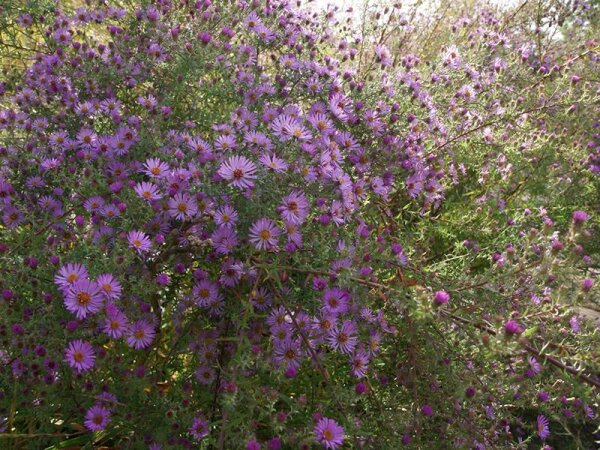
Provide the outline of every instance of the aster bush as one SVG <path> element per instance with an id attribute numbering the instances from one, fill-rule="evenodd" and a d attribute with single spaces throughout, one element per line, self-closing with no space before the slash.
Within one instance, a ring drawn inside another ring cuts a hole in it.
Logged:
<path id="1" fill-rule="evenodd" d="M 37 0 L 23 7 L 16 3 L 0 6 L 0 49 L 4 75 L 0 96 L 0 448 L 262 449 L 309 448 L 594 448 L 598 441 L 599 313 L 598 291 L 600 187 L 600 84 L 599 7 L 580 1 L 539 0 L 501 11 L 479 2 L 425 9 L 366 3 L 355 11 L 317 10 L 288 0 L 216 1 L 88 1 L 83 4 Z"/>

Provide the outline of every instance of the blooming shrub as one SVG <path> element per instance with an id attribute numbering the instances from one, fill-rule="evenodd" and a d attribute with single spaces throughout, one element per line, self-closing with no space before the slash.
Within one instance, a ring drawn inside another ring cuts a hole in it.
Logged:
<path id="1" fill-rule="evenodd" d="M 502 14 L 480 5 L 439 24 L 435 16 L 405 16 L 400 7 L 363 10 L 362 26 L 342 26 L 335 11 L 316 13 L 284 0 L 237 2 L 164 0 L 119 7 L 91 1 L 79 9 L 39 1 L 26 12 L 10 5 L 1 12 L 7 38 L 0 46 L 8 59 L 30 55 L 26 68 L 14 65 L 0 89 L 0 313 L 0 443 L 3 448 L 50 448 L 109 446 L 117 448 L 400 448 L 592 448 L 597 435 L 599 372 L 597 316 L 599 96 L 598 10 L 582 2 L 526 5 Z M 23 34 L 33 43 L 33 57 L 19 38 Z M 438 47 L 435 29 L 446 30 Z"/>

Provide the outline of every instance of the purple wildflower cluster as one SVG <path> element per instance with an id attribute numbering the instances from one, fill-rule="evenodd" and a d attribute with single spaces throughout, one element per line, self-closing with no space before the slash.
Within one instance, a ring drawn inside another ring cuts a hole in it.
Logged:
<path id="1" fill-rule="evenodd" d="M 156 0 L 125 9 L 96 1 L 74 11 L 60 2 L 51 16 L 20 14 L 14 26 L 40 44 L 39 52 L 0 89 L 0 362 L 0 429 L 10 434 L 39 429 L 41 436 L 69 435 L 72 421 L 91 434 L 89 445 L 122 440 L 135 448 L 313 448 L 396 448 L 416 442 L 430 448 L 433 434 L 459 448 L 497 448 L 529 437 L 550 443 L 553 412 L 586 428 L 594 419 L 600 382 L 591 365 L 580 367 L 544 352 L 549 348 L 581 362 L 574 348 L 594 345 L 589 321 L 575 313 L 596 293 L 593 236 L 597 214 L 587 202 L 559 209 L 569 194 L 562 194 L 551 214 L 542 206 L 538 218 L 526 206 L 548 201 L 526 184 L 551 170 L 559 192 L 567 192 L 573 155 L 548 150 L 552 142 L 576 135 L 579 149 L 590 128 L 565 130 L 557 111 L 569 100 L 565 114 L 575 114 L 593 87 L 575 75 L 579 60 L 598 68 L 597 48 L 565 63 L 561 55 L 535 48 L 525 32 L 508 31 L 496 15 L 482 8 L 446 25 L 454 43 L 418 56 L 398 43 L 415 31 L 400 5 L 373 12 L 372 23 L 389 23 L 376 43 L 339 25 L 333 8 L 319 15 L 285 0 L 224 2 Z M 592 179 L 598 171 L 597 133 L 576 163 Z M 569 22 L 585 31 L 587 9 L 578 1 Z M 536 86 L 555 81 L 562 94 L 543 99 Z M 526 399 L 540 407 L 535 424 L 523 421 Z M 559 375 L 578 381 L 546 392 Z M 555 329 L 562 339 L 548 346 Z M 455 212 L 467 202 L 465 218 Z"/>

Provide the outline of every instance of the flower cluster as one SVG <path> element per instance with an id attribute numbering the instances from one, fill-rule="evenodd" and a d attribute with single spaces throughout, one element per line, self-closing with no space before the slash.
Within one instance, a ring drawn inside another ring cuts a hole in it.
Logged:
<path id="1" fill-rule="evenodd" d="M 97 1 L 72 11 L 67 1 L 41 14 L 7 10 L 17 16 L 5 23 L 37 44 L 25 68 L 17 67 L 0 87 L 0 395 L 0 431 L 48 437 L 48 445 L 67 446 L 72 423 L 82 423 L 78 445 L 128 445 L 137 448 L 312 448 L 392 448 L 412 444 L 425 449 L 450 440 L 456 448 L 501 448 L 528 439 L 551 446 L 555 429 L 591 430 L 597 408 L 598 368 L 581 353 L 598 343 L 593 320 L 597 252 L 598 125 L 597 82 L 579 75 L 599 71 L 598 46 L 581 40 L 595 29 L 597 12 L 578 1 L 563 21 L 573 40 L 555 42 L 545 28 L 532 37 L 527 8 L 505 16 L 515 27 L 481 5 L 444 23 L 447 42 L 421 37 L 414 30 L 428 29 L 428 14 L 406 14 L 402 6 L 365 8 L 362 25 L 340 26 L 334 8 L 318 14 L 286 0 L 224 2 L 155 0 L 124 8 Z M 537 18 L 554 24 L 554 9 L 537 9 Z"/>

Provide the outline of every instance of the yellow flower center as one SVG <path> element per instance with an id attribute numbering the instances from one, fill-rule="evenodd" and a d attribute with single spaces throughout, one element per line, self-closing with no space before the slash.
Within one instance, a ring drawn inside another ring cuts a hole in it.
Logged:
<path id="1" fill-rule="evenodd" d="M 85 306 L 91 301 L 91 297 L 89 293 L 85 292 L 81 292 L 77 294 L 77 300 L 79 304 L 80 305 Z"/>

